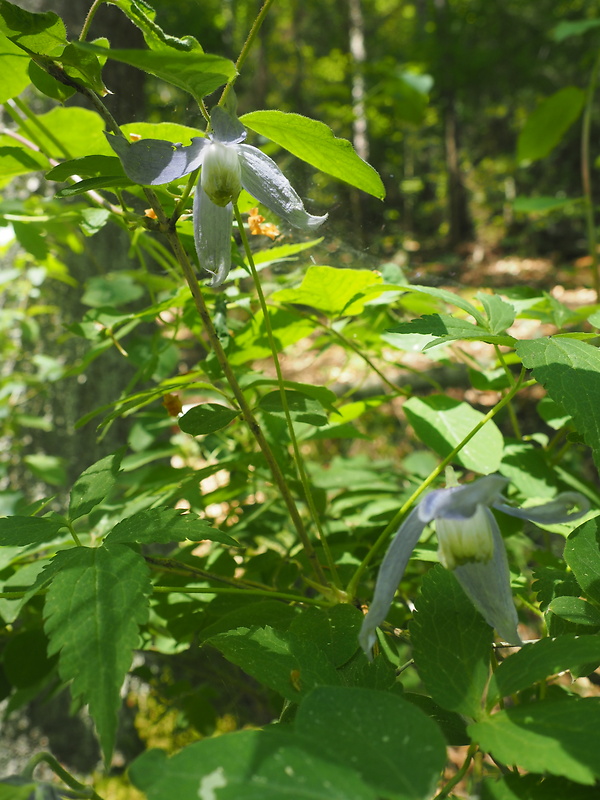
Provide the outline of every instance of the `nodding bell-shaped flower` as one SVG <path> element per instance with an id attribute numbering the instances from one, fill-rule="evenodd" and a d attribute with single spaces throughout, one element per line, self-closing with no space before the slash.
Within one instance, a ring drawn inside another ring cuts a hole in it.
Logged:
<path id="1" fill-rule="evenodd" d="M 195 245 L 201 267 L 213 276 L 210 286 L 217 287 L 224 282 L 231 268 L 231 239 L 233 207 L 242 188 L 277 215 L 298 228 L 310 231 L 315 230 L 326 220 L 327 216 L 313 216 L 306 211 L 299 196 L 273 160 L 256 148 L 244 143 L 246 131 L 240 122 L 218 105 L 211 113 L 212 132 L 205 137 L 194 137 L 189 146 L 151 139 L 144 139 L 130 144 L 123 138 L 107 133 L 108 141 L 121 160 L 127 176 L 136 183 L 144 185 L 157 185 L 171 182 L 201 167 L 200 179 L 194 196 L 193 211 Z"/>
<path id="2" fill-rule="evenodd" d="M 510 515 L 542 524 L 569 522 L 586 514 L 590 505 L 584 495 L 574 492 L 563 493 L 547 504 L 523 509 L 514 508 L 503 502 L 501 494 L 508 481 L 499 475 L 490 475 L 466 485 L 431 491 L 403 522 L 391 543 L 380 567 L 372 603 L 364 619 L 359 637 L 361 646 L 369 658 L 376 639 L 376 630 L 387 614 L 409 559 L 426 525 L 435 521 L 438 543 L 438 556 L 445 567 L 453 571 L 466 594 L 490 626 L 496 629 L 501 638 L 511 644 L 521 644 L 517 628 L 518 620 L 512 597 L 508 562 L 503 540 L 491 507 Z"/>

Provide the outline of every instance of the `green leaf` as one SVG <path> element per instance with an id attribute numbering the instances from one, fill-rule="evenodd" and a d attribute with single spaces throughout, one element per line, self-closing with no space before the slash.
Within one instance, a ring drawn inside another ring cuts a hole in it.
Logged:
<path id="1" fill-rule="evenodd" d="M 515 342 L 513 338 L 505 335 L 501 336 L 491 333 L 479 326 L 464 320 L 447 315 L 434 314 L 423 316 L 405 323 L 401 323 L 388 329 L 388 333 L 409 334 L 427 334 L 437 336 L 438 340 L 428 343 L 423 350 L 436 346 L 442 342 L 457 340 L 477 340 L 495 344 L 509 346 Z"/>
<path id="2" fill-rule="evenodd" d="M 502 334 L 515 322 L 515 308 L 509 303 L 505 301 L 496 294 L 488 294 L 480 291 L 477 296 L 485 309 L 489 324 L 488 329 L 494 334 Z"/>
<path id="3" fill-rule="evenodd" d="M 483 750 L 491 753 L 494 758 L 505 764 L 517 765 L 532 772 L 562 775 L 578 783 L 591 785 L 600 775 L 600 698 L 579 699 L 568 697 L 523 705 L 498 712 L 487 719 L 469 726 L 468 731 Z"/>
<path id="4" fill-rule="evenodd" d="M 252 317 L 245 328 L 234 337 L 232 350 L 229 355 L 230 361 L 234 366 L 258 359 L 271 357 L 271 347 L 265 329 L 262 312 L 257 312 Z M 304 338 L 312 333 L 317 326 L 316 322 L 306 318 L 292 310 L 269 307 L 268 312 L 279 353 L 288 346 Z"/>
<path id="5" fill-rule="evenodd" d="M 71 186 L 59 190 L 56 194 L 56 198 L 66 198 L 82 194 L 91 191 L 114 188 L 124 188 L 131 185 L 131 180 L 118 176 L 110 176 L 108 177 L 100 177 L 85 179 Z"/>
<path id="6" fill-rule="evenodd" d="M 538 106 L 529 116 L 518 138 L 517 147 L 517 161 L 522 162 L 530 162 L 546 157 L 560 142 L 568 130 L 579 117 L 585 102 L 585 93 L 577 87 L 565 87 L 542 101 Z"/>
<path id="7" fill-rule="evenodd" d="M 64 50 L 59 60 L 65 69 L 67 75 L 84 84 L 103 97 L 109 93 L 102 79 L 102 66 L 104 59 L 101 62 L 96 54 L 82 51 L 74 44 L 69 44 Z"/>
<path id="8" fill-rule="evenodd" d="M 199 101 L 229 81 L 236 73 L 235 65 L 227 59 L 205 53 L 197 48 L 186 52 L 174 49 L 154 50 L 121 50 L 107 49 L 89 44 L 77 42 L 76 46 L 96 54 L 136 67 L 186 91 Z"/>
<path id="9" fill-rule="evenodd" d="M 34 53 L 52 56 L 60 55 L 67 43 L 65 26 L 61 18 L 53 12 L 33 13 L 4 0 L 0 0 L 0 30 L 16 44 Z"/>
<path id="10" fill-rule="evenodd" d="M 37 140 L 42 150 L 47 153 L 50 157 L 58 159 L 70 159 L 88 155 L 92 153 L 99 154 L 114 155 L 104 135 L 104 123 L 97 113 L 83 108 L 73 107 L 57 107 L 46 113 L 38 115 L 39 126 L 36 130 Z M 19 133 L 28 138 L 27 131 L 19 127 Z"/>
<path id="11" fill-rule="evenodd" d="M 468 403 L 455 400 L 444 395 L 432 395 L 426 398 L 412 397 L 404 404 L 403 408 L 419 439 L 434 450 L 442 457 L 446 457 L 482 419 L 484 415 L 471 407 Z M 488 421 L 455 457 L 456 462 L 467 468 L 483 474 L 490 474 L 497 470 L 501 462 L 503 450 L 503 438 L 494 421 Z"/>
<path id="12" fill-rule="evenodd" d="M 143 792 L 149 800 L 173 800 L 173 787 L 176 787 L 177 800 L 378 800 L 379 795 L 366 786 L 355 771 L 348 764 L 341 767 L 306 750 L 296 738 L 280 730 L 246 730 L 196 742 L 170 758 L 163 752 L 155 749 L 147 751 L 130 766 L 129 775 L 134 785 Z"/>
<path id="13" fill-rule="evenodd" d="M 348 661 L 356 652 L 358 648 L 358 636 L 363 618 L 362 612 L 354 606 L 346 603 L 341 603 L 330 609 L 320 609 L 313 607 L 305 608 L 300 615 L 295 618 L 289 628 L 290 635 L 303 636 L 317 645 L 320 650 L 327 653 L 328 657 L 336 667 L 340 667 Z"/>
<path id="14" fill-rule="evenodd" d="M 595 606 L 581 598 L 564 596 L 553 599 L 549 605 L 548 610 L 557 616 L 565 620 L 574 624 L 595 627 L 600 627 L 600 610 Z M 598 659 L 600 663 L 600 654 L 598 654 Z"/>
<path id="15" fill-rule="evenodd" d="M 385 198 L 385 189 L 377 172 L 357 155 L 349 141 L 335 137 L 330 128 L 323 123 L 294 113 L 289 113 L 276 110 L 264 110 L 252 112 L 241 117 L 240 121 L 251 130 L 271 140 L 319 170 L 360 189 L 380 199 Z"/>
<path id="16" fill-rule="evenodd" d="M 465 594 L 452 573 L 437 565 L 426 574 L 422 584 L 421 593 L 416 603 L 416 611 L 410 626 L 413 655 L 418 672 L 433 700 L 444 708 L 477 718 L 482 714 L 482 698 L 489 676 L 489 660 L 494 631 L 481 617 Z"/>
<path id="17" fill-rule="evenodd" d="M 297 734 L 306 738 L 311 749 L 330 760 L 357 771 L 365 783 L 377 791 L 379 796 L 401 800 L 425 800 L 432 796 L 446 761 L 446 743 L 437 725 L 414 705 L 391 693 L 367 689 L 340 687 L 324 687 L 313 690 L 301 703 L 295 719 L 294 727 Z"/>
<path id="18" fill-rule="evenodd" d="M 328 421 L 327 415 L 320 402 L 316 399 L 298 391 L 284 390 L 290 415 L 294 422 L 303 423 L 316 426 L 326 425 Z M 278 417 L 285 418 L 281 395 L 279 391 L 274 391 L 262 397 L 259 403 L 259 408 L 263 411 Z"/>
<path id="19" fill-rule="evenodd" d="M 63 103 L 76 93 L 76 89 L 59 81 L 43 69 L 34 61 L 30 61 L 28 67 L 28 74 L 32 84 L 43 94 L 53 99 Z"/>
<path id="20" fill-rule="evenodd" d="M 584 523 L 575 529 L 569 536 L 565 545 L 564 556 L 565 560 L 575 576 L 583 592 L 592 600 L 600 603 L 600 519 L 597 517 Z"/>
<path id="21" fill-rule="evenodd" d="M 106 306 L 117 307 L 124 305 L 142 296 L 144 292 L 143 288 L 131 275 L 120 272 L 110 272 L 90 278 L 86 283 L 86 289 L 81 298 L 81 302 L 94 308 L 101 308 Z"/>
<path id="22" fill-rule="evenodd" d="M 581 19 L 579 20 L 563 20 L 555 27 L 551 33 L 552 38 L 557 42 L 563 41 L 567 38 L 577 35 L 581 35 L 589 30 L 600 26 L 600 19 Z"/>
<path id="23" fill-rule="evenodd" d="M 47 168 L 48 162 L 46 158 L 40 154 L 32 151 L 27 151 L 23 148 L 15 146 L 0 146 L 0 180 L 3 183 L 19 175 L 25 174 Z"/>
<path id="24" fill-rule="evenodd" d="M 67 478 L 64 459 L 58 457 L 45 454 L 33 454 L 24 456 L 23 460 L 33 474 L 45 482 L 52 485 L 60 486 L 66 484 Z"/>
<path id="25" fill-rule="evenodd" d="M 111 4 L 115 5 L 120 8 L 127 17 L 140 29 L 149 48 L 159 50 L 169 47 L 185 51 L 195 49 L 201 49 L 197 41 L 191 36 L 178 38 L 165 33 L 155 21 L 156 11 L 144 0 L 110 0 Z"/>
<path id="26" fill-rule="evenodd" d="M 120 469 L 120 464 L 125 450 L 122 449 L 100 460 L 92 465 L 82 473 L 75 483 L 70 493 L 69 515 L 70 519 L 74 520 L 87 514 L 100 503 L 105 500 L 110 490 L 116 482 L 116 478 Z"/>
<path id="27" fill-rule="evenodd" d="M 399 288 L 401 288 L 407 292 L 424 294 L 437 299 L 461 309 L 472 316 L 478 324 L 484 329 L 486 328 L 486 322 L 485 318 L 475 306 L 461 296 L 448 290 L 439 288 L 419 285 L 407 285 Z"/>
<path id="28" fill-rule="evenodd" d="M 179 418 L 178 423 L 181 430 L 194 436 L 210 434 L 222 429 L 239 416 L 240 412 L 222 405 L 211 403 L 205 403 L 192 408 Z"/>
<path id="29" fill-rule="evenodd" d="M 0 104 L 19 95 L 30 83 L 28 68 L 30 60 L 24 51 L 10 40 L 4 33 L 0 31 L 0 51 L 2 55 L 2 71 L 0 77 Z"/>
<path id="30" fill-rule="evenodd" d="M 156 543 L 166 543 L 186 540 L 195 541 L 211 540 L 234 546 L 239 546 L 238 542 L 227 534 L 213 528 L 207 521 L 200 518 L 194 512 L 184 513 L 181 509 L 163 508 L 155 508 L 140 511 L 117 524 L 107 536 L 105 542 L 111 545 L 115 542 Z"/>
<path id="31" fill-rule="evenodd" d="M 46 173 L 46 179 L 59 182 L 65 181 L 69 178 L 73 176 L 97 177 L 101 176 L 106 177 L 125 177 L 120 160 L 115 157 L 100 155 L 89 155 L 63 162 L 54 167 Z"/>
<path id="32" fill-rule="evenodd" d="M 600 661 L 600 636 L 578 636 L 571 634 L 565 634 L 555 639 L 545 638 L 533 643 L 527 644 L 502 662 L 493 674 L 489 685 L 487 705 L 490 709 L 499 699 L 516 693 L 548 677 L 563 671 L 589 662 Z M 572 600 L 577 599 L 564 597 L 555 600 Z"/>
<path id="33" fill-rule="evenodd" d="M 0 518 L 0 546 L 23 546 L 46 543 L 54 540 L 58 537 L 59 532 L 66 527 L 63 522 L 46 518 L 19 516 Z"/>
<path id="34" fill-rule="evenodd" d="M 116 544 L 95 549 L 80 547 L 72 551 L 67 564 L 55 577 L 49 588 L 45 603 L 45 629 L 50 641 L 48 655 L 59 654 L 59 672 L 63 680 L 72 681 L 71 690 L 74 697 L 88 704 L 97 729 L 105 761 L 109 763 L 115 740 L 121 686 L 131 663 L 133 649 L 139 644 L 138 626 L 146 621 L 148 614 L 147 599 L 151 591 L 149 571 L 142 556 L 125 545 Z"/>
<path id="35" fill-rule="evenodd" d="M 587 444 L 591 447 L 596 465 L 600 467 L 600 416 L 597 411 L 600 400 L 600 352 L 597 348 L 585 342 L 569 338 L 550 338 L 544 337 L 533 340 L 524 340 L 517 343 L 516 350 L 525 367 L 532 370 L 536 380 L 543 385 L 552 399 L 571 414 L 574 425 Z"/>
<path id="36" fill-rule="evenodd" d="M 281 290 L 272 294 L 272 299 L 282 303 L 292 303 L 310 306 L 332 317 L 360 314 L 366 302 L 374 296 L 387 290 L 380 275 L 368 270 L 342 269 L 326 266 L 311 266 L 307 270 L 299 288 Z"/>
<path id="37" fill-rule="evenodd" d="M 318 685 L 335 685 L 340 683 L 340 678 L 328 656 L 318 648 L 316 644 L 302 636 L 297 636 L 265 626 L 258 628 L 242 628 L 214 635 L 206 642 L 217 648 L 228 660 L 237 665 L 261 683 L 276 691 L 290 701 L 296 702 L 308 691 Z"/>
<path id="38" fill-rule="evenodd" d="M 584 198 L 566 198 L 544 197 L 518 197 L 513 202 L 513 208 L 515 212 L 530 213 L 542 213 L 563 208 L 572 204 L 580 203 L 584 202 Z"/>
<path id="39" fill-rule="evenodd" d="M 18 776 L 9 776 L 0 780 L 0 800 L 36 800 L 36 791 L 39 784 L 29 779 Z"/>
<path id="40" fill-rule="evenodd" d="M 172 142 L 178 142 L 184 144 L 190 144 L 192 138 L 204 135 L 203 131 L 176 123 L 167 122 L 153 123 L 140 121 L 125 124 L 121 126 L 121 130 L 129 138 L 133 133 L 136 137 L 157 139 Z"/>

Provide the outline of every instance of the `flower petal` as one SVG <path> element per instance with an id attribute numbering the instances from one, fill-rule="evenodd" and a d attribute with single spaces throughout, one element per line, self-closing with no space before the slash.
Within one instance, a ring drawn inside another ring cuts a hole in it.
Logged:
<path id="1" fill-rule="evenodd" d="M 209 286 L 214 287 L 220 286 L 226 279 L 231 267 L 231 241 L 233 210 L 231 203 L 223 207 L 213 204 L 198 182 L 194 198 L 193 210 L 194 236 L 200 267 L 214 276 Z"/>
<path id="2" fill-rule="evenodd" d="M 504 543 L 496 521 L 489 509 L 485 507 L 484 512 L 488 515 L 494 541 L 494 555 L 488 563 L 477 562 L 464 564 L 455 568 L 454 572 L 464 591 L 489 625 L 495 629 L 503 640 L 513 644 L 522 644 L 517 629 L 518 619 L 514 604 L 510 583 L 510 573 Z"/>
<path id="3" fill-rule="evenodd" d="M 215 139 L 220 142 L 228 144 L 235 144 L 244 141 L 247 135 L 247 131 L 238 119 L 229 114 L 226 110 L 219 106 L 215 106 L 212 111 L 210 117 Z"/>
<path id="4" fill-rule="evenodd" d="M 311 230 L 318 228 L 327 218 L 327 214 L 323 216 L 312 216 L 305 210 L 301 199 L 274 161 L 255 147 L 244 144 L 237 145 L 242 171 L 242 186 L 255 198 L 272 211 L 296 227 Z"/>
<path id="5" fill-rule="evenodd" d="M 173 144 L 167 141 L 152 139 L 143 139 L 130 144 L 126 139 L 112 134 L 106 134 L 109 144 L 118 155 L 129 178 L 136 183 L 144 185 L 155 185 L 168 183 L 181 177 L 195 170 L 201 165 L 203 157 L 203 150 L 211 142 L 203 137 L 194 137 L 190 145 Z"/>
<path id="6" fill-rule="evenodd" d="M 371 651 L 376 639 L 375 630 L 385 618 L 393 600 L 397 588 L 413 550 L 419 539 L 425 525 L 420 519 L 417 507 L 410 514 L 401 525 L 390 545 L 385 555 L 379 570 L 373 599 L 368 612 L 363 621 L 359 637 L 359 641 L 367 656 L 371 658 Z"/>
<path id="7" fill-rule="evenodd" d="M 419 504 L 419 516 L 423 523 L 428 523 L 437 518 L 462 519 L 474 516 L 478 505 L 490 506 L 497 501 L 508 480 L 500 475 L 488 475 L 469 484 L 431 491 Z"/>
<path id="8" fill-rule="evenodd" d="M 538 523 L 547 525 L 570 522 L 583 516 L 590 510 L 590 504 L 587 498 L 578 492 L 565 492 L 558 495 L 550 502 L 540 505 L 527 508 L 514 508 L 503 503 L 494 503 L 494 507 L 506 514 Z"/>

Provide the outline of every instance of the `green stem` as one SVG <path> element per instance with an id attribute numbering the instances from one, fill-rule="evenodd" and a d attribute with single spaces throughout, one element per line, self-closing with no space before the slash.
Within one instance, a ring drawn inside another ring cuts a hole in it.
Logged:
<path id="1" fill-rule="evenodd" d="M 447 797 L 452 790 L 463 778 L 467 772 L 474 756 L 477 751 L 478 744 L 472 743 L 469 747 L 464 761 L 462 765 L 456 773 L 433 799 L 436 800 L 442 800 Z"/>
<path id="2" fill-rule="evenodd" d="M 281 400 L 294 455 L 294 460 L 305 498 L 319 537 L 332 578 L 337 586 L 341 586 L 334 560 L 320 521 L 320 517 L 315 506 L 310 484 L 307 475 L 295 432 L 288 402 L 284 379 L 281 367 L 268 309 L 244 225 L 238 206 L 234 202 L 233 207 L 239 231 L 258 296 L 273 362 L 275 367 Z"/>
<path id="3" fill-rule="evenodd" d="M 44 752 L 40 752 L 33 756 L 27 763 L 21 774 L 23 778 L 31 779 L 36 768 L 40 763 L 46 763 L 55 774 L 71 789 L 77 792 L 79 796 L 93 800 L 103 800 L 93 788 L 81 783 L 73 776 L 63 768 L 59 762 L 50 753 Z"/>
<path id="4" fill-rule="evenodd" d="M 591 185 L 590 140 L 593 101 L 595 92 L 598 71 L 600 64 L 600 53 L 594 63 L 588 85 L 586 102 L 583 119 L 581 145 L 581 165 L 582 181 L 585 203 L 586 232 L 591 260 L 592 277 L 594 289 L 596 296 L 596 302 L 600 302 L 600 277 L 597 247 L 597 240 L 594 216 L 594 209 Z"/>
<path id="5" fill-rule="evenodd" d="M 277 591 L 253 589 L 241 589 L 229 587 L 187 587 L 153 586 L 153 592 L 158 593 L 204 594 L 231 594 L 257 596 L 273 598 L 294 602 L 319 606 L 328 605 L 328 603 L 321 600 Z"/>
<path id="6" fill-rule="evenodd" d="M 520 441 L 523 438 L 519 422 L 515 411 L 512 402 L 508 402 L 507 409 L 515 437 Z M 511 371 L 498 345 L 494 345 L 496 356 L 502 367 L 512 387 L 515 385 L 516 380 Z"/>
<path id="7" fill-rule="evenodd" d="M 322 567 L 318 560 L 282 471 L 239 385 L 216 332 L 195 273 L 174 227 L 169 224 L 153 191 L 146 189 L 146 194 L 154 209 L 170 244 L 176 259 L 182 270 L 191 292 L 197 310 L 214 353 L 237 402 L 243 417 L 266 460 L 274 480 L 288 509 L 293 523 L 319 584 L 325 588 L 327 583 Z"/>
<path id="8" fill-rule="evenodd" d="M 268 11 L 274 0 L 265 0 L 263 5 L 252 26 L 236 62 L 236 70 L 238 75 L 246 59 L 260 29 Z M 234 83 L 237 78 L 237 73 L 227 84 L 224 89 L 220 99 L 218 105 L 223 106 Z"/>
<path id="9" fill-rule="evenodd" d="M 89 10 L 85 20 L 79 37 L 79 41 L 83 42 L 86 38 L 90 27 L 94 17 L 97 11 L 102 4 L 106 0 L 95 0 Z"/>
<path id="10" fill-rule="evenodd" d="M 65 159 L 69 159 L 72 157 L 69 152 L 60 141 L 46 125 L 42 123 L 38 115 L 34 114 L 22 100 L 18 97 L 14 99 L 15 105 L 28 120 L 39 129 L 43 135 L 53 143 L 62 154 Z"/>
<path id="11" fill-rule="evenodd" d="M 521 387 L 525 372 L 523 367 L 520 377 L 515 384 L 494 408 L 490 410 L 459 444 L 451 451 L 419 486 L 399 510 L 382 532 L 361 563 L 352 577 L 346 590 L 350 597 L 354 597 L 360 580 L 366 569 L 374 557 L 384 546 L 392 533 L 396 531 L 408 511 L 421 495 L 434 481 L 454 459 L 465 446 L 483 427 L 489 421 L 505 406 L 506 406 Z"/>

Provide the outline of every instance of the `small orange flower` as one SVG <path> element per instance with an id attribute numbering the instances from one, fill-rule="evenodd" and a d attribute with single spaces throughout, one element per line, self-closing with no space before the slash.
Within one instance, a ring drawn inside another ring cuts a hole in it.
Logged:
<path id="1" fill-rule="evenodd" d="M 275 224 L 266 222 L 264 217 L 260 215 L 257 208 L 252 208 L 249 213 L 248 220 L 249 230 L 252 235 L 265 235 L 274 240 L 281 233 Z"/>
<path id="2" fill-rule="evenodd" d="M 149 208 L 144 210 L 144 215 L 152 219 L 157 219 L 157 216 L 155 212 L 152 208 Z"/>

